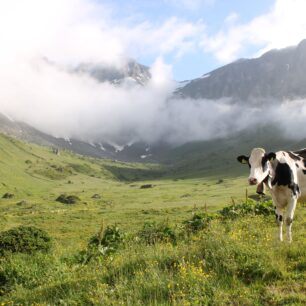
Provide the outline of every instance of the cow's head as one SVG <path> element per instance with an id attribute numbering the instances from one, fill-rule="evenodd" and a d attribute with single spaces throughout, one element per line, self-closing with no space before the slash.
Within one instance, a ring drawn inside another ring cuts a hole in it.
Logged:
<path id="1" fill-rule="evenodd" d="M 250 174 L 248 180 L 250 185 L 256 185 L 261 182 L 266 178 L 269 173 L 270 167 L 269 162 L 275 159 L 277 154 L 273 153 L 266 154 L 264 149 L 260 148 L 254 148 L 251 152 L 250 156 L 249 157 L 242 155 L 237 157 L 237 159 L 240 163 L 247 164 L 249 165 L 250 169 Z"/>

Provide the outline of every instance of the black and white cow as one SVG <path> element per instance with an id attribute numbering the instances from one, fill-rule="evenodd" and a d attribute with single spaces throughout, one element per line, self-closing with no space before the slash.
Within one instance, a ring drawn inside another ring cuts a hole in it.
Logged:
<path id="1" fill-rule="evenodd" d="M 294 152 L 280 151 L 273 153 L 266 153 L 264 149 L 260 148 L 253 148 L 249 157 L 242 155 L 236 158 L 239 162 L 250 165 L 250 174 L 248 180 L 250 185 L 257 185 L 257 193 L 264 193 L 265 186 L 270 189 L 275 209 L 276 218 L 279 229 L 279 238 L 281 242 L 283 239 L 283 235 L 282 230 L 283 220 L 285 220 L 287 227 L 287 236 L 290 243 L 292 240 L 292 235 L 291 231 L 294 214 L 296 206 L 298 200 L 306 200 L 306 149 Z M 286 214 L 284 211 L 286 208 Z"/>

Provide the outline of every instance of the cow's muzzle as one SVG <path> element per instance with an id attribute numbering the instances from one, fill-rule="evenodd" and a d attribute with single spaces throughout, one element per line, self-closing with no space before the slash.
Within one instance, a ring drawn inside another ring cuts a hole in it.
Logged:
<path id="1" fill-rule="evenodd" d="M 256 178 L 249 178 L 248 180 L 250 185 L 256 185 L 258 182 Z"/>

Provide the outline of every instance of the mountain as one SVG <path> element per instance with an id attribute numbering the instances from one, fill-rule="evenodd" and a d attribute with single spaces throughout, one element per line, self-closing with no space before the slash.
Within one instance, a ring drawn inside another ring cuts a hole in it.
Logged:
<path id="1" fill-rule="evenodd" d="M 77 140 L 78 139 L 69 139 L 57 138 L 42 132 L 25 123 L 16 121 L 0 113 L 0 132 L 20 139 L 25 141 L 56 148 L 67 149 L 80 154 L 100 158 L 116 159 L 126 161 L 155 161 L 151 159 L 152 155 L 147 144 L 139 143 L 122 146 L 113 143 L 103 142 L 95 143 Z M 120 68 L 96 64 L 82 64 L 69 72 L 74 73 L 86 74 L 100 82 L 108 82 L 116 86 L 124 82 L 129 86 L 139 85 L 144 86 L 151 79 L 151 74 L 147 66 L 140 64 L 133 60 L 129 60 Z M 56 65 L 46 58 L 42 59 L 50 65 Z"/>
<path id="2" fill-rule="evenodd" d="M 94 78 L 100 82 L 109 82 L 113 84 L 120 84 L 124 81 L 144 86 L 151 78 L 151 74 L 148 67 L 144 65 L 140 64 L 133 60 L 129 60 L 122 67 L 118 68 L 113 66 L 109 66 L 93 64 L 88 63 L 79 65 L 75 70 L 75 72 L 80 73 L 84 73 L 89 75 Z"/>
<path id="3" fill-rule="evenodd" d="M 78 139 L 67 139 L 54 137 L 38 130 L 25 123 L 12 120 L 8 117 L 0 113 L 0 133 L 14 137 L 30 143 L 47 146 L 57 149 L 64 149 L 72 151 L 79 154 L 93 157 L 134 162 L 157 162 L 160 158 L 159 156 L 161 152 L 164 153 L 172 148 L 171 146 L 165 143 L 156 143 L 155 145 L 151 146 L 145 143 L 139 142 L 120 146 L 114 143 L 103 142 L 95 143 L 77 140 Z"/>
<path id="4" fill-rule="evenodd" d="M 306 67 L 306 40 L 302 40 L 297 46 L 278 50 L 272 50 L 262 55 L 261 57 L 252 59 L 242 59 L 219 68 L 208 73 L 199 78 L 190 81 L 176 90 L 176 95 L 184 98 L 207 99 L 211 99 L 215 100 L 227 97 L 231 98 L 236 102 L 247 102 L 259 105 L 263 103 L 267 100 L 278 101 L 287 100 L 306 97 L 306 79 L 305 75 Z"/>

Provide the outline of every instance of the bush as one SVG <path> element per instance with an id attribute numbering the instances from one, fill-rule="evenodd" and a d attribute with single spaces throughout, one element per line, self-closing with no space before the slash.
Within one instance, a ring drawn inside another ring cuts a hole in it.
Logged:
<path id="1" fill-rule="evenodd" d="M 102 257 L 115 253 L 118 249 L 124 240 L 125 236 L 123 232 L 115 225 L 107 226 L 104 231 L 102 226 L 100 232 L 90 238 L 87 249 L 80 252 L 73 257 L 76 262 L 86 264 L 91 260 L 95 258 Z"/>
<path id="2" fill-rule="evenodd" d="M 234 219 L 238 217 L 247 215 L 251 214 L 256 215 L 263 215 L 265 216 L 274 214 L 274 209 L 273 204 L 271 200 L 267 201 L 260 202 L 256 202 L 252 200 L 247 200 L 249 201 L 239 204 L 233 204 L 229 206 L 223 208 L 219 213 L 224 219 Z"/>
<path id="3" fill-rule="evenodd" d="M 265 215 L 263 216 L 274 215 L 275 213 L 275 211 L 274 206 L 272 201 L 270 200 L 271 201 L 258 202 L 255 204 L 254 209 L 255 215 Z"/>
<path id="4" fill-rule="evenodd" d="M 5 193 L 2 198 L 6 199 L 10 199 L 14 197 L 14 194 L 10 193 Z"/>
<path id="5" fill-rule="evenodd" d="M 91 238 L 89 242 L 89 247 L 95 247 L 99 249 L 99 251 L 102 255 L 106 255 L 114 252 L 118 249 L 124 238 L 124 235 L 120 229 L 115 225 L 111 226 L 107 226 L 105 230 L 97 234 L 92 237 Z"/>
<path id="6" fill-rule="evenodd" d="M 151 184 L 143 184 L 145 185 L 141 185 L 140 188 L 140 189 L 144 189 L 153 188 L 153 185 Z"/>
<path id="7" fill-rule="evenodd" d="M 56 200 L 56 201 L 66 204 L 75 204 L 81 200 L 76 196 L 74 195 L 68 195 L 68 196 L 64 194 L 61 194 Z"/>
<path id="8" fill-rule="evenodd" d="M 206 213 L 194 213 L 191 219 L 189 220 L 184 221 L 183 223 L 188 231 L 190 231 L 194 233 L 207 227 L 209 223 L 214 217 L 213 215 L 210 215 Z"/>
<path id="9" fill-rule="evenodd" d="M 0 296 L 4 295 L 5 294 L 10 290 L 11 284 L 11 283 L 6 274 L 2 271 L 0 271 Z"/>
<path id="10" fill-rule="evenodd" d="M 48 252 L 51 248 L 51 239 L 48 234 L 44 231 L 35 227 L 19 226 L 21 227 L 14 228 L 10 230 L 0 233 L 0 254 L 3 256 L 4 252 L 21 253 L 32 253 L 36 251 L 41 251 Z"/>
<path id="11" fill-rule="evenodd" d="M 147 244 L 152 245 L 152 244 L 156 244 L 158 242 L 169 242 L 176 243 L 176 239 L 177 239 L 175 231 L 169 226 L 167 222 L 163 222 L 158 224 L 155 222 L 145 222 L 142 229 L 138 234 L 138 237 Z"/>

